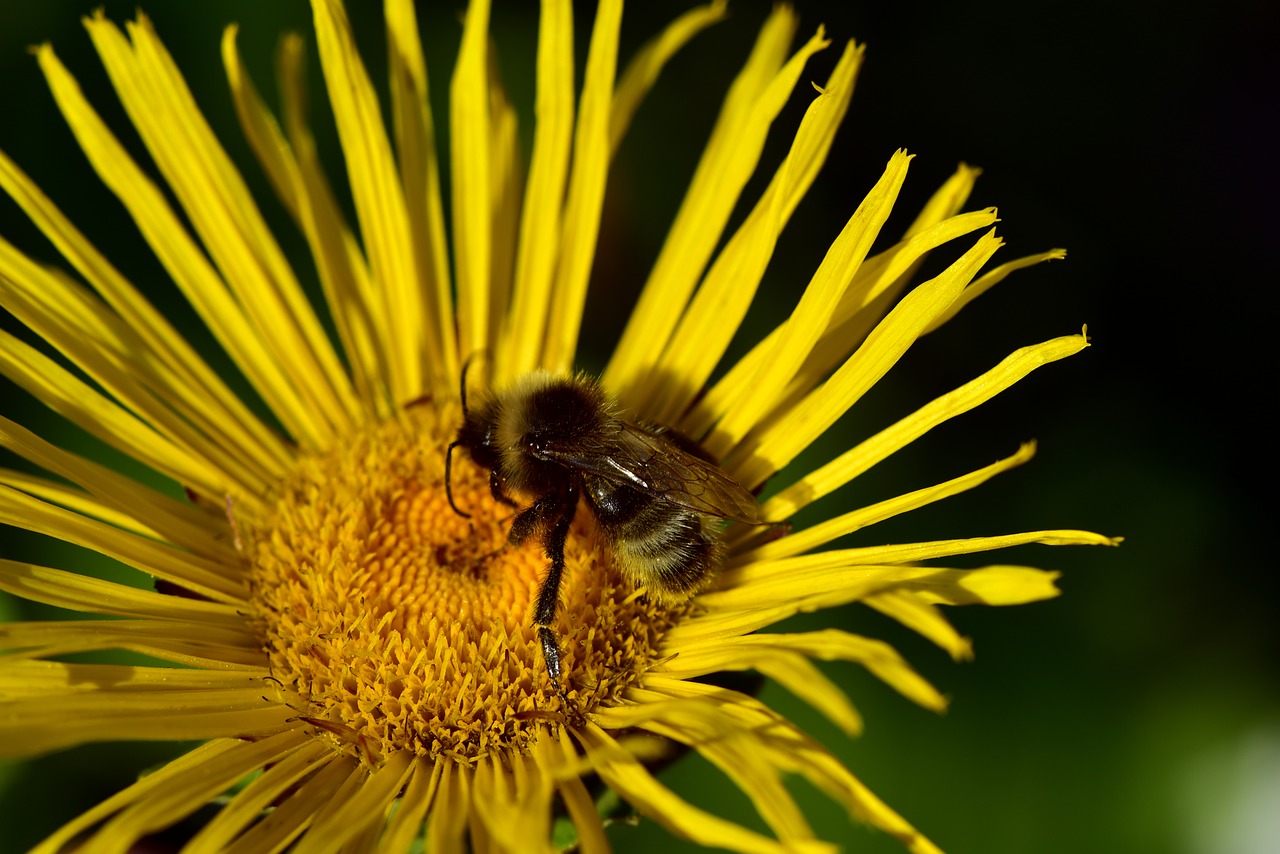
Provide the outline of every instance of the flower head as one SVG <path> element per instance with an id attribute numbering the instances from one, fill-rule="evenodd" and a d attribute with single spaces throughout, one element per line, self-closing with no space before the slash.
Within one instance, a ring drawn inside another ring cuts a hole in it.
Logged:
<path id="1" fill-rule="evenodd" d="M 587 853 L 608 848 L 596 794 L 605 787 L 643 816 L 700 843 L 742 851 L 823 850 L 781 780 L 796 773 L 915 852 L 934 847 L 794 724 L 712 674 L 752 669 L 781 683 L 852 733 L 861 723 L 849 700 L 810 660 L 857 661 L 915 703 L 941 710 L 944 699 L 887 644 L 839 630 L 760 633 L 794 613 L 860 601 L 918 631 L 960 659 L 969 649 L 937 605 L 1022 603 L 1055 595 L 1052 573 L 1008 564 L 964 570 L 924 562 L 1018 544 L 1112 543 L 1086 531 L 1049 531 L 899 545 L 818 550 L 845 534 L 967 490 L 1031 457 L 1030 446 L 987 467 L 792 532 L 791 517 L 936 426 L 1087 344 L 1083 333 L 1032 345 L 808 473 L 780 473 L 893 366 L 910 346 L 1012 271 L 1062 254 L 1031 255 L 982 272 L 998 247 L 994 209 L 961 213 L 977 171 L 961 166 L 897 240 L 882 232 L 912 159 L 899 151 L 839 232 L 789 316 L 742 358 L 717 374 L 789 217 L 823 164 L 850 99 L 863 51 L 850 42 L 811 101 L 785 156 L 741 223 L 728 229 L 776 116 L 804 79 L 807 59 L 830 44 L 821 29 L 794 51 L 795 17 L 785 6 L 771 13 L 730 92 L 634 313 L 599 379 L 571 380 L 611 157 L 668 57 L 726 11 L 722 1 L 689 11 L 619 66 L 620 0 L 599 3 L 577 97 L 570 3 L 542 2 L 532 152 L 525 163 L 488 34 L 488 2 L 469 4 L 445 122 L 433 118 L 412 3 L 387 0 L 391 117 L 384 113 L 338 0 L 314 0 L 315 33 L 355 213 L 350 222 L 320 164 L 302 103 L 300 40 L 282 43 L 283 112 L 277 118 L 255 94 L 229 28 L 222 45 L 232 95 L 248 142 L 309 247 L 323 301 L 308 299 L 297 260 L 286 256 L 145 16 L 121 28 L 97 14 L 85 24 L 163 187 L 120 144 L 48 44 L 35 55 L 83 152 L 271 417 L 240 396 L 7 156 L 0 154 L 0 183 L 64 257 L 68 271 L 38 264 L 0 238 L 0 302 L 49 346 L 0 332 L 0 371 L 58 413 L 182 487 L 183 496 L 146 486 L 0 419 L 0 442 L 52 476 L 0 471 L 0 521 L 95 550 L 137 571 L 136 587 L 15 560 L 0 560 L 0 589 L 103 619 L 7 624 L 0 633 L 0 754 L 19 757 L 112 738 L 204 741 L 55 833 L 37 850 L 52 851 L 84 835 L 117 849 L 222 799 L 190 849 L 409 850 L 424 835 L 430 850 L 548 850 L 556 820 Z M 680 747 L 700 752 L 750 797 L 773 836 L 746 829 L 694 807 L 658 782 L 651 768 Z M 531 403 L 552 382 L 585 383 L 602 426 L 572 447 L 527 438 L 547 415 Z M 147 665 L 65 662 L 67 653 L 122 649 L 144 654 Z M 954 240 L 965 246 L 939 275 L 912 282 L 925 254 Z M 675 474 L 663 475 L 629 442 L 641 442 Z M 437 155 L 446 127 L 451 158 Z"/>

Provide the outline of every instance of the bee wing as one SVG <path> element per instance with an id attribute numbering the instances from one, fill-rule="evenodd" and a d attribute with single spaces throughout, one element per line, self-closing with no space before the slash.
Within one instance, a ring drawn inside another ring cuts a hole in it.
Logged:
<path id="1" fill-rule="evenodd" d="M 621 430 L 591 444 L 579 442 L 574 448 L 543 448 L 543 454 L 561 463 L 616 483 L 633 487 L 655 497 L 704 514 L 754 525 L 763 523 L 759 504 L 749 491 L 716 465 L 686 452 L 669 440 L 640 426 L 620 421 Z"/>

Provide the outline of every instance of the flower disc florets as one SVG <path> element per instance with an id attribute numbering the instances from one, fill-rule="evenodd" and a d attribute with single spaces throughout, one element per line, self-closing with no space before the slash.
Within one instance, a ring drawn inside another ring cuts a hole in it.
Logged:
<path id="1" fill-rule="evenodd" d="M 305 460 L 280 491 L 269 520 L 245 533 L 258 629 L 283 697 L 301 716 L 373 765 L 390 752 L 404 749 L 468 762 L 497 750 L 526 750 L 539 722 L 565 719 L 566 712 L 548 677 L 531 624 L 532 604 L 547 560 L 537 539 L 516 548 L 506 542 L 512 510 L 493 501 L 486 473 L 458 455 L 452 472 L 454 500 L 472 516 L 464 519 L 450 508 L 444 488 L 444 454 L 456 417 L 417 406 L 399 421 L 370 429 L 326 455 Z M 645 671 L 673 614 L 637 595 L 618 574 L 588 512 L 580 511 L 566 546 L 566 572 L 556 630 L 562 647 L 570 718 L 615 699 Z"/>

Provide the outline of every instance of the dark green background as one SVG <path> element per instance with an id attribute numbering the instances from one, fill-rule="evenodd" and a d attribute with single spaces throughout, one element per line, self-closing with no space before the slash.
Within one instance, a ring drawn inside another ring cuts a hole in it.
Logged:
<path id="1" fill-rule="evenodd" d="M 976 641 L 977 660 L 964 666 L 863 608 L 818 615 L 805 625 L 841 624 L 893 642 L 954 701 L 944 718 L 919 710 L 852 666 L 829 667 L 865 715 L 866 733 L 851 742 L 779 689 L 766 687 L 764 697 L 833 747 L 873 790 L 953 852 L 1261 852 L 1280 834 L 1280 689 L 1277 685 L 1276 573 L 1260 536 L 1270 526 L 1271 421 L 1254 401 L 1275 384 L 1264 352 L 1276 276 L 1260 259 L 1275 235 L 1274 14 L 1263 2 L 1227 4 L 1180 14 L 1164 3 L 997 3 L 982 6 L 800 2 L 803 35 L 822 22 L 833 37 L 870 43 L 853 105 L 824 171 L 783 238 L 743 342 L 783 317 L 828 245 L 897 146 L 917 153 L 893 231 L 963 159 L 986 169 L 971 206 L 999 205 L 1007 258 L 1064 245 L 1070 258 L 1017 274 L 919 346 L 807 461 L 819 461 L 995 364 L 1008 350 L 1088 327 L 1095 347 L 1034 375 L 1002 398 L 944 428 L 815 508 L 822 516 L 957 475 L 1039 439 L 1038 459 L 969 495 L 862 534 L 859 543 L 995 534 L 1036 528 L 1079 527 L 1127 537 L 1120 550 L 1021 548 L 996 559 L 1062 569 L 1064 597 L 1025 608 L 951 611 L 957 626 Z M 720 101 L 769 6 L 737 1 L 730 20 L 703 34 L 673 62 L 640 113 L 612 173 L 585 338 L 585 366 L 599 366 L 663 237 Z M 26 46 L 49 39 L 119 134 L 136 144 L 78 22 L 99 0 L 59 0 L 0 11 L 0 146 L 19 161 L 112 259 L 173 313 L 183 312 L 116 202 L 97 182 L 57 114 Z M 271 98 L 270 56 L 280 31 L 310 29 L 301 1 L 196 3 L 154 0 L 144 5 L 295 259 L 303 247 L 268 194 L 231 113 L 219 53 L 221 27 L 240 21 L 242 52 Z M 165 745 L 86 747 L 0 770 L 0 851 L 21 850 L 169 753 Z M 530 131 L 534 4 L 499 4 L 494 28 L 506 81 Z M 703 762 L 687 759 L 664 778 L 694 802 L 751 824 L 749 807 Z M 463 2 L 424 12 L 430 72 L 439 97 L 447 88 Z M 806 791 L 807 809 L 820 835 L 858 851 L 896 851 L 896 843 L 850 824 L 836 807 Z M 60 441 L 80 444 L 81 437 L 5 385 L 4 412 Z M 627 9 L 624 51 L 632 49 L 688 4 L 662 2 Z M 4 555 L 81 568 L 79 554 L 6 532 Z M 0 205 L 0 230 L 14 242 L 52 263 L 54 254 L 7 201 Z M 681 849 L 648 824 L 612 834 L 620 850 Z M 810 97 L 802 90 L 779 122 L 767 156 L 775 164 Z M 377 16 L 354 15 L 375 76 L 385 68 Z M 811 64 L 807 79 L 824 79 L 839 44 Z M 132 15 L 136 0 L 104 4 L 117 22 Z M 48 612 L 0 602 L 4 619 Z M 316 125 L 328 124 L 316 86 Z"/>

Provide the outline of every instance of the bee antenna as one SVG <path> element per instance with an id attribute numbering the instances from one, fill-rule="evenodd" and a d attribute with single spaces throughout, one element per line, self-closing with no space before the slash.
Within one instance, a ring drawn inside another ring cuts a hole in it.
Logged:
<path id="1" fill-rule="evenodd" d="M 445 467 L 446 493 L 448 502 L 455 513 L 464 518 L 471 518 L 471 514 L 461 511 L 457 506 L 454 500 L 451 487 L 451 464 L 453 449 L 461 443 L 457 439 L 447 447 Z M 465 408 L 465 383 L 464 385 L 464 410 Z"/>
<path id="2" fill-rule="evenodd" d="M 487 355 L 487 351 L 481 350 L 473 353 L 467 357 L 462 366 L 460 377 L 460 398 L 464 417 L 468 414 L 467 401 L 467 384 L 466 380 L 468 372 L 473 363 L 477 357 L 483 357 Z"/>

